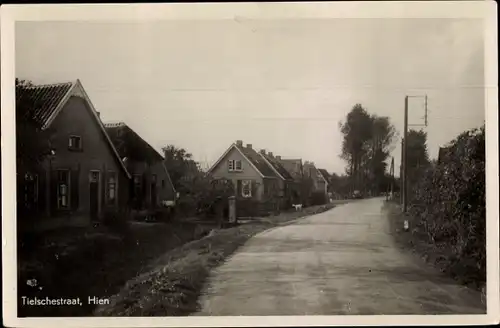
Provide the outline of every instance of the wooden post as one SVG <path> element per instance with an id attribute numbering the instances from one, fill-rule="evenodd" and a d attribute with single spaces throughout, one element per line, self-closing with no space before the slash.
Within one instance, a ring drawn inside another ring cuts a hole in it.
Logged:
<path id="1" fill-rule="evenodd" d="M 231 196 L 228 198 L 229 206 L 229 221 L 230 225 L 236 225 L 237 221 L 236 212 L 236 200 L 235 196 Z"/>

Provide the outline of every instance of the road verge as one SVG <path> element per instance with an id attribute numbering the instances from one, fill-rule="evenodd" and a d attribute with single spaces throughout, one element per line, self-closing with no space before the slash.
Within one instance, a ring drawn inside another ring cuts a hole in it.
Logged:
<path id="1" fill-rule="evenodd" d="M 271 228 L 291 223 L 297 219 L 326 211 L 333 208 L 334 204 L 306 208 L 299 212 L 289 212 L 237 226 L 232 228 L 216 231 L 202 239 L 191 242 L 173 250 L 151 263 L 149 271 L 127 282 L 120 292 L 110 298 L 110 302 L 97 308 L 93 314 L 97 316 L 185 316 L 197 311 L 197 301 L 201 291 L 212 269 L 220 265 L 252 236 Z"/>

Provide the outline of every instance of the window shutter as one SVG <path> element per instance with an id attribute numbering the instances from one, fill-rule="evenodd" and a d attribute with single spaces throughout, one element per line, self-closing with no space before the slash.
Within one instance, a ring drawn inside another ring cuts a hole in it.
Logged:
<path id="1" fill-rule="evenodd" d="M 101 193 L 101 203 L 103 207 L 106 206 L 107 202 L 107 171 L 105 166 L 103 165 L 102 173 L 100 179 L 101 179 L 100 183 Z"/>
<path id="2" fill-rule="evenodd" d="M 80 175 L 80 164 L 76 169 L 72 169 L 70 174 L 71 184 L 71 193 L 70 195 L 71 209 L 75 211 L 78 210 L 79 204 L 79 197 Z"/>
<path id="3" fill-rule="evenodd" d="M 144 207 L 147 194 L 147 181 L 146 174 L 145 172 L 142 176 L 142 191 L 140 203 L 142 207 L 143 205 Z"/>
<path id="4" fill-rule="evenodd" d="M 46 210 L 46 185 L 47 181 L 46 172 L 41 171 L 38 176 L 38 192 L 37 190 L 38 196 L 38 208 L 41 212 Z"/>
<path id="5" fill-rule="evenodd" d="M 237 180 L 237 196 L 240 197 L 242 196 L 242 182 L 241 180 Z"/>
<path id="6" fill-rule="evenodd" d="M 58 178 L 57 171 L 53 169 L 51 173 L 50 171 L 50 205 L 49 203 L 50 209 L 50 213 L 53 214 L 58 208 Z"/>

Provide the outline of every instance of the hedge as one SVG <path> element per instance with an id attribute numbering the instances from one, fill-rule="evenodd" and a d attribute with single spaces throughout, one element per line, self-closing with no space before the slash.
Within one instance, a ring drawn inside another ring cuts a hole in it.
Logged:
<path id="1" fill-rule="evenodd" d="M 440 250 L 446 249 L 447 258 L 445 259 L 447 269 L 452 275 L 462 279 L 466 282 L 473 282 L 480 285 L 484 284 L 486 277 L 486 248 L 485 225 L 486 220 L 485 201 L 485 131 L 484 124 L 481 128 L 475 129 L 462 133 L 448 145 L 446 157 L 442 158 L 439 162 L 431 164 L 421 175 L 420 179 L 410 190 L 410 195 L 409 211 L 413 227 L 426 235 L 429 243 Z"/>

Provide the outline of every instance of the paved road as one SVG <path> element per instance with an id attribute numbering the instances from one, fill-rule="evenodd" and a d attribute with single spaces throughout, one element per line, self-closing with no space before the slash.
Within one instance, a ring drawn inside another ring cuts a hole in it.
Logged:
<path id="1" fill-rule="evenodd" d="M 224 264 L 215 270 L 200 299 L 200 312 L 194 315 L 292 315 L 387 314 L 466 314 L 485 313 L 479 293 L 458 285 L 407 253 L 399 250 L 389 234 L 388 220 L 381 211 L 382 199 L 369 199 L 341 206 L 329 211 L 297 221 L 295 224 L 269 230 L 254 237 Z"/>

